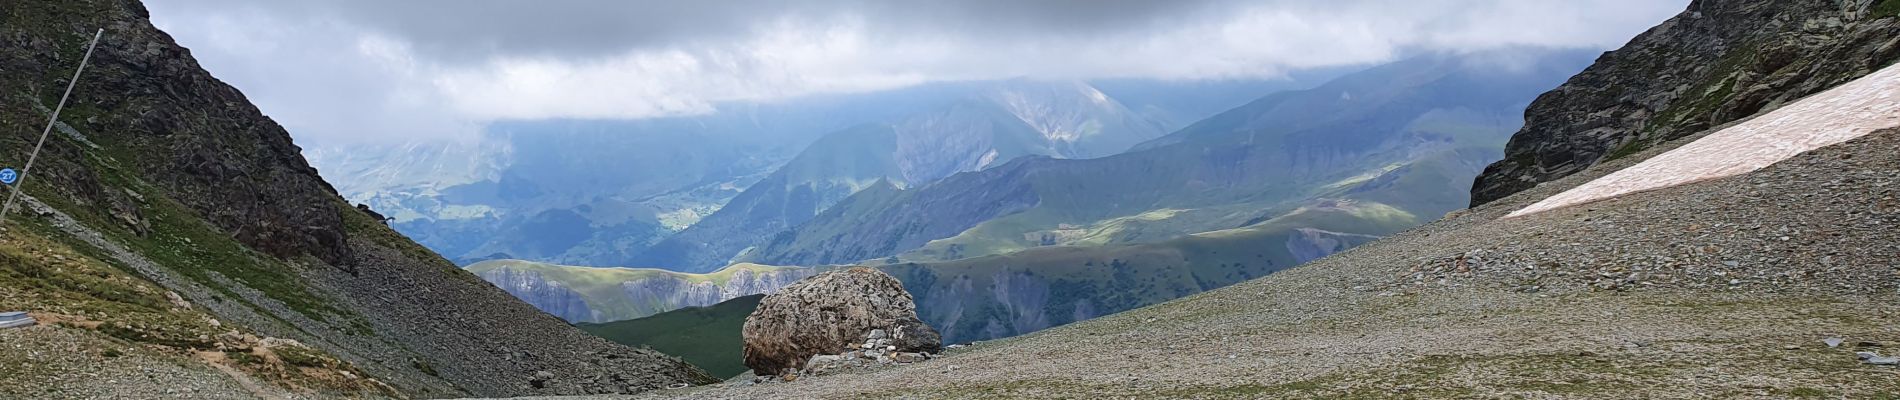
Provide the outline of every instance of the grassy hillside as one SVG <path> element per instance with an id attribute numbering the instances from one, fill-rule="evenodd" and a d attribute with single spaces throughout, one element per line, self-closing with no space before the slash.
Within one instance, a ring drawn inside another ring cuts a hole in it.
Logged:
<path id="1" fill-rule="evenodd" d="M 688 307 L 637 319 L 599 324 L 577 324 L 582 330 L 625 345 L 638 347 L 643 346 L 679 357 L 722 379 L 738 375 L 748 370 L 743 363 L 743 344 L 741 333 L 743 324 L 765 295 L 760 294 L 736 298 L 706 307 Z"/>

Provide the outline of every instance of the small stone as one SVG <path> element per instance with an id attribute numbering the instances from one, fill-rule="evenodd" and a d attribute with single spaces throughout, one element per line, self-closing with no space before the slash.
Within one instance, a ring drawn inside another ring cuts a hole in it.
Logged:
<path id="1" fill-rule="evenodd" d="M 816 355 L 806 362 L 805 369 L 812 369 L 822 367 L 843 360 L 844 358 L 838 355 Z"/>
<path id="2" fill-rule="evenodd" d="M 1800 346 L 1796 345 L 1787 345 L 1782 347 L 1785 350 L 1800 350 L 1801 348 Z"/>
<path id="3" fill-rule="evenodd" d="M 1900 357 L 1881 357 L 1878 356 L 1865 359 L 1864 363 L 1871 365 L 1900 365 Z"/>
<path id="4" fill-rule="evenodd" d="M 888 352 L 892 351 L 896 351 L 897 347 L 893 345 L 891 346 L 886 346 L 884 350 Z"/>
<path id="5" fill-rule="evenodd" d="M 873 329 L 868 333 L 866 338 L 871 340 L 882 339 L 886 338 L 886 332 L 882 329 Z"/>
<path id="6" fill-rule="evenodd" d="M 898 363 L 913 363 L 925 361 L 926 357 L 923 354 L 919 353 L 900 352 L 898 353 L 894 353 L 891 357 L 892 360 Z"/>
<path id="7" fill-rule="evenodd" d="M 1860 341 L 1855 344 L 1856 347 L 1883 347 L 1882 343 L 1871 341 Z"/>
<path id="8" fill-rule="evenodd" d="M 1844 338 L 1827 338 L 1822 341 L 1829 347 L 1834 348 L 1839 346 L 1844 342 Z"/>

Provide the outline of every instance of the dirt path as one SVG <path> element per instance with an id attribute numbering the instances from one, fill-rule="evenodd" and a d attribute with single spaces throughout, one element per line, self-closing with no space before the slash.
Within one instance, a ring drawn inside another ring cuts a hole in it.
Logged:
<path id="1" fill-rule="evenodd" d="M 225 364 L 226 358 L 221 352 L 203 351 L 193 353 L 197 358 L 230 378 L 244 389 L 260 399 L 275 400 L 288 400 L 288 398 L 266 390 L 247 375 Z"/>

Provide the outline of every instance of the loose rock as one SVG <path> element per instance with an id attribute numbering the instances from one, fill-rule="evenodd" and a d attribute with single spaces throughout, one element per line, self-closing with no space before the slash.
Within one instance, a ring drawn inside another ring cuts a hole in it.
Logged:
<path id="1" fill-rule="evenodd" d="M 855 267 L 821 274 L 794 283 L 763 299 L 758 308 L 748 317 L 743 329 L 745 364 L 760 374 L 780 375 L 805 367 L 816 355 L 842 353 L 854 348 L 866 351 L 865 357 L 876 359 L 888 352 L 936 352 L 941 350 L 941 336 L 917 317 L 913 298 L 896 279 L 874 268 Z"/>

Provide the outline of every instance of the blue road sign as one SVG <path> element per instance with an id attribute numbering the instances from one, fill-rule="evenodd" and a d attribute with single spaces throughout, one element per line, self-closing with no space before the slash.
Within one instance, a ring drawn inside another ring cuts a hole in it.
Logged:
<path id="1" fill-rule="evenodd" d="M 9 168 L 0 169 L 0 184 L 13 185 L 18 179 L 18 173 L 13 169 Z"/>

